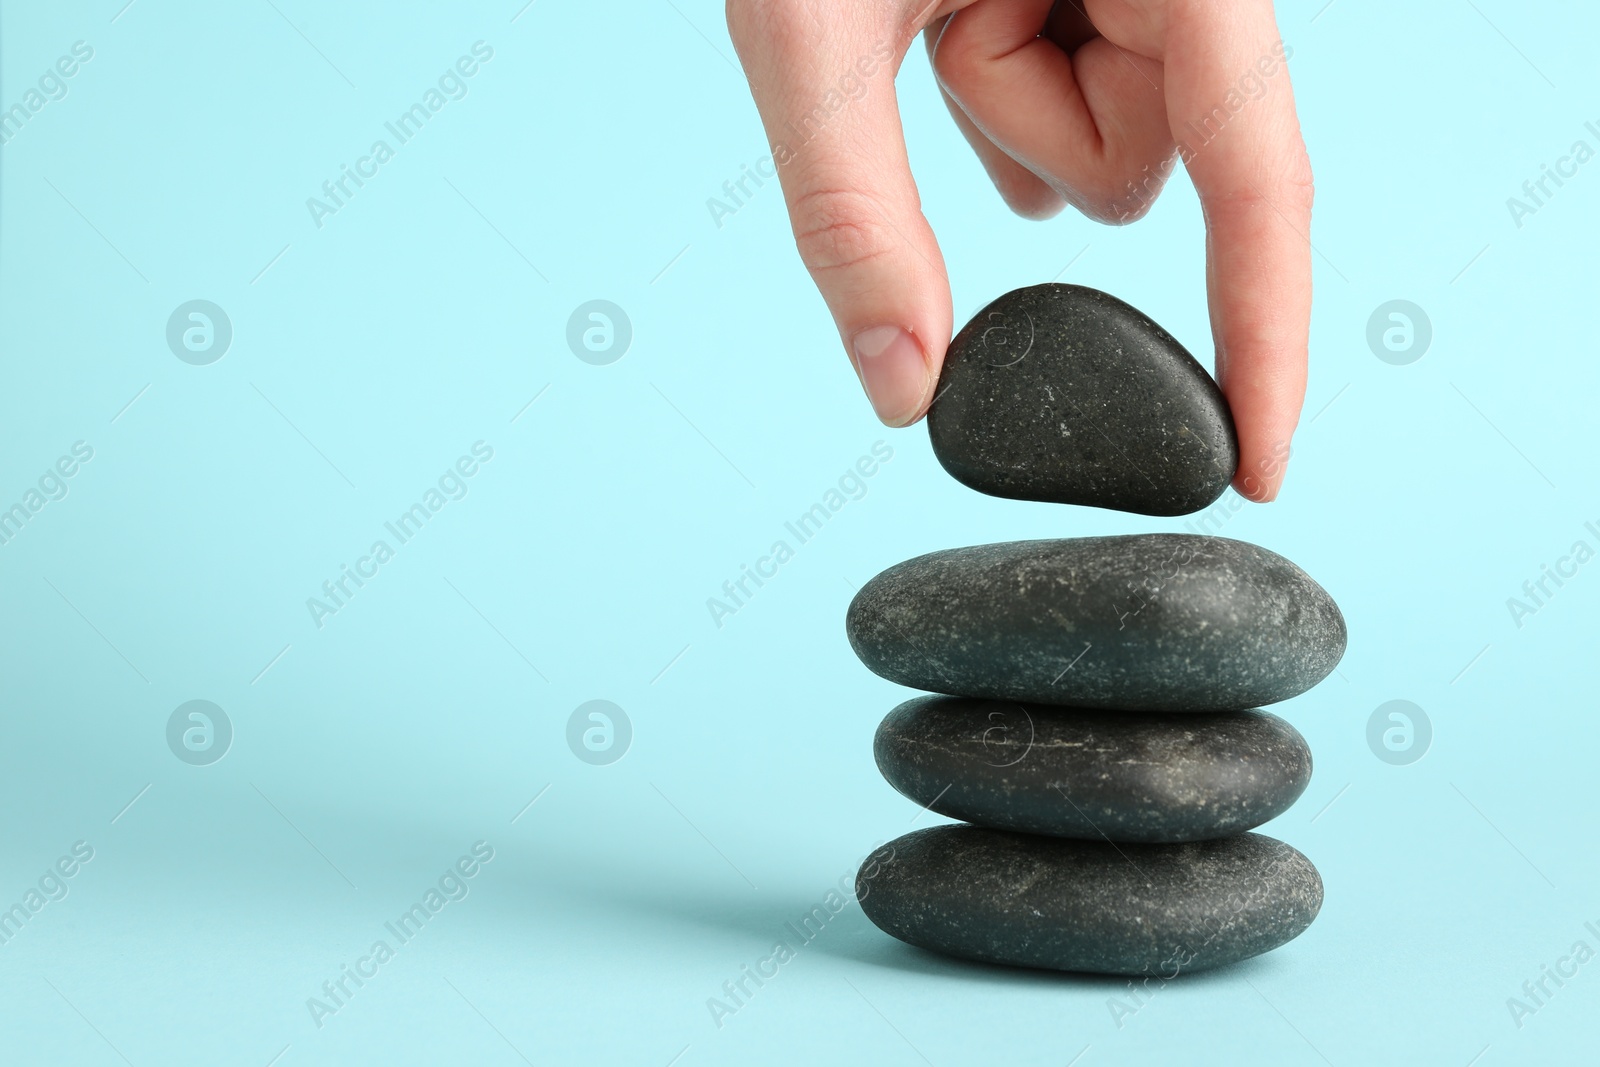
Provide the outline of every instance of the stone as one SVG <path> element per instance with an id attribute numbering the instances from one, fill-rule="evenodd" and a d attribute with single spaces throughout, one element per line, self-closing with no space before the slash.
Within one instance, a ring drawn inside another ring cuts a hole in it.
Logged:
<path id="1" fill-rule="evenodd" d="M 1206 370 L 1169 334 L 1139 310 L 1104 292 L 1077 285 L 1045 284 L 1014 290 L 991 303 L 959 332 L 948 348 L 928 423 L 934 454 L 952 477 L 975 490 L 999 497 L 1095 506 L 1149 515 L 1172 516 L 1198 511 L 1213 503 L 1233 479 L 1239 460 L 1236 432 L 1226 400 Z"/>
<path id="2" fill-rule="evenodd" d="M 897 564 L 873 578 L 856 594 L 847 613 L 847 635 L 858 657 L 874 672 L 904 686 L 946 694 L 1118 710 L 1183 711 L 1245 710 L 1287 699 L 1310 688 L 1332 671 L 1344 652 L 1347 634 L 1343 617 L 1330 595 L 1291 561 L 1258 546 L 1231 539 L 1188 534 L 1142 534 L 1014 542 L 940 550 Z"/>
<path id="3" fill-rule="evenodd" d="M 1098 841 L 1169 843 L 1214 839 L 1247 831 L 1286 811 L 1305 790 L 1312 772 L 1311 752 L 1302 735 L 1284 719 L 1262 711 L 1202 712 L 1138 712 L 1079 709 L 957 697 L 923 696 L 902 703 L 879 725 L 873 745 L 877 766 L 889 783 L 911 800 L 936 813 L 991 828 Z"/>
<path id="4" fill-rule="evenodd" d="M 1320 875 L 1306 857 L 1283 842 L 1253 833 L 1202 842 L 1179 844 L 1118 844 L 1050 838 L 963 825 L 945 825 L 914 831 L 879 848 L 866 859 L 857 877 L 857 894 L 866 916 L 885 932 L 911 944 L 953 956 L 1001 964 L 1116 975 L 1152 975 L 1167 978 L 1237 962 L 1281 946 L 1302 933 L 1316 917 L 1324 895 Z"/>

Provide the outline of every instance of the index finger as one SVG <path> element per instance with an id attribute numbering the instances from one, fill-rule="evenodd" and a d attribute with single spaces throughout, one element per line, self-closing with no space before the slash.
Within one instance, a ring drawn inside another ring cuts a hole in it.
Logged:
<path id="1" fill-rule="evenodd" d="M 1207 285 L 1219 383 L 1232 409 L 1239 437 L 1240 463 L 1233 484 L 1247 498 L 1265 503 L 1277 495 L 1304 398 L 1312 282 L 1309 231 L 1313 189 L 1311 172 L 1296 113 L 1283 46 L 1269 0 L 1251 0 L 1238 4 L 1175 5 L 1166 29 L 1165 83 L 1168 117 L 1181 156 L 1200 196 L 1207 230 Z"/>
<path id="2" fill-rule="evenodd" d="M 898 65 L 921 23 L 907 23 L 898 5 L 880 2 L 838 5 L 813 2 L 762 3 L 739 0 L 728 4 L 729 27 L 768 135 L 801 258 L 833 315 L 844 345 L 878 417 L 890 426 L 906 426 L 922 417 L 929 405 L 950 335 L 952 310 L 948 279 L 935 237 L 922 212 L 905 145 L 894 82 Z"/>

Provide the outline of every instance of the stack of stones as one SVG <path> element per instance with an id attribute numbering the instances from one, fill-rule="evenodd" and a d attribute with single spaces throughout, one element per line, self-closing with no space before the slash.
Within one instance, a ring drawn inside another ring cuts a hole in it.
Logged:
<path id="1" fill-rule="evenodd" d="M 1004 543 L 938 551 L 891 567 L 862 588 L 848 610 L 848 639 L 867 667 L 896 683 L 931 692 L 896 707 L 876 731 L 876 763 L 891 785 L 924 808 L 963 822 L 913 831 L 873 852 L 857 877 L 862 909 L 879 928 L 906 942 L 959 957 L 1060 970 L 1166 977 L 1231 963 L 1277 948 L 1306 930 L 1322 906 L 1322 879 L 1308 859 L 1286 843 L 1249 831 L 1285 811 L 1306 789 L 1313 765 L 1305 740 L 1286 720 L 1259 709 L 1308 690 L 1332 671 L 1345 650 L 1346 625 L 1330 595 L 1291 561 L 1255 545 L 1216 536 L 1153 533 Z M 1128 304 L 1089 288 L 1048 284 L 1012 292 L 984 309 L 953 341 L 929 422 L 935 455 L 958 481 L 991 495 L 1170 516 L 1214 504 L 1236 471 L 1239 450 L 1226 402 L 1210 376 L 1169 334 Z"/>

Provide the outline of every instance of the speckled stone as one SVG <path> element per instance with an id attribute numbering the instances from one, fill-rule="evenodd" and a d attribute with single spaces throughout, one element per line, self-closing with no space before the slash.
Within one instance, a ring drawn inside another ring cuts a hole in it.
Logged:
<path id="1" fill-rule="evenodd" d="M 1110 709 L 1165 711 L 1245 710 L 1296 696 L 1327 676 L 1341 658 L 1346 642 L 1345 620 L 1329 595 L 1297 566 L 1271 551 L 1236 540 L 1187 534 L 1138 535 L 1013 542 L 938 551 L 895 565 L 870 580 L 856 595 L 847 614 L 847 635 L 857 655 L 873 672 L 908 687 L 947 694 Z"/>
<path id="2" fill-rule="evenodd" d="M 883 931 L 911 944 L 954 956 L 996 963 L 1081 972 L 1170 977 L 1240 961 L 1283 945 L 1303 932 L 1317 916 L 1324 893 L 1319 873 L 1305 856 L 1278 840 L 1250 833 L 1216 840 L 1184 844 L 1118 844 L 1058 839 L 962 825 L 946 825 L 916 831 L 888 843 L 868 857 L 857 876 L 857 894 L 866 916 Z"/>
<path id="3" fill-rule="evenodd" d="M 1043 284 L 1012 291 L 989 304 L 957 334 L 948 350 L 927 425 L 936 457 L 953 478 L 974 489 L 1000 497 L 1096 506 L 1152 515 L 1179 515 L 1201 510 L 1215 501 L 1227 487 L 1239 463 L 1235 428 L 1224 396 L 1203 367 L 1169 334 L 1139 310 L 1101 291 L 1076 285 Z"/>
<path id="4" fill-rule="evenodd" d="M 924 696 L 902 703 L 880 724 L 873 745 L 878 768 L 891 785 L 910 799 L 942 815 L 993 828 L 1080 839 L 1156 843 L 1200 841 L 1245 832 L 1286 811 L 1304 791 L 1312 772 L 1311 754 L 1303 736 L 1282 718 L 1260 711 L 1194 713 L 1105 711 L 956 697 Z"/>

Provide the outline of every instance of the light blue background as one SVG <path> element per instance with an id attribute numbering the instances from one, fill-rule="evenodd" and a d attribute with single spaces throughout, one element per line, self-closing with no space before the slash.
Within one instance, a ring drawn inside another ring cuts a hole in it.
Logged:
<path id="1" fill-rule="evenodd" d="M 9 107 L 79 39 L 95 56 L 0 152 L 0 502 L 9 507 L 77 440 L 95 455 L 1 552 L 3 748 L 0 902 L 11 904 L 80 839 L 95 856 L 0 952 L 0 1061 L 23 1064 L 794 1063 L 1534 1063 L 1591 1058 L 1600 966 L 1593 962 L 1518 1028 L 1505 1003 L 1600 921 L 1594 822 L 1597 563 L 1517 628 L 1505 602 L 1600 519 L 1594 468 L 1596 162 L 1517 228 L 1505 202 L 1600 119 L 1593 46 L 1600 19 L 1572 4 L 1288 2 L 1279 11 L 1318 181 L 1315 314 L 1307 411 L 1281 501 L 1240 511 L 1222 530 L 1294 558 L 1342 603 L 1352 638 L 1338 675 L 1281 709 L 1312 742 L 1317 774 L 1300 804 L 1266 828 L 1312 857 L 1328 886 L 1321 919 L 1291 946 L 1236 968 L 1169 985 L 1119 1029 L 1107 1007 L 1121 983 L 946 962 L 891 941 L 850 906 L 719 1030 L 705 1006 L 879 841 L 933 821 L 879 779 L 869 749 L 876 721 L 906 694 L 858 665 L 842 634 L 851 589 L 891 563 L 937 548 L 998 540 L 1181 528 L 1185 522 L 981 498 L 941 473 L 923 433 L 877 426 L 793 249 L 775 184 L 715 226 L 705 201 L 767 150 L 714 0 L 362 5 L 97 0 L 85 5 L 5 4 L 0 19 L 0 107 Z M 1127 229 L 1010 218 L 947 118 L 918 48 L 898 78 L 914 166 L 951 270 L 958 322 L 1002 291 L 1058 277 L 1107 289 L 1147 311 L 1209 362 L 1199 210 L 1181 174 L 1147 220 Z M 321 230 L 304 204 L 479 39 L 495 58 Z M 480 439 L 495 458 L 321 630 L 304 604 Z M 881 439 L 895 458 L 734 617 L 715 627 L 705 602 Z M 319 1030 L 305 1003 L 480 839 L 495 858 Z M 217 702 L 236 730 L 224 760 L 193 768 L 166 748 L 167 716 L 191 698 Z M 620 363 L 592 367 L 567 350 L 568 314 L 597 297 L 625 308 L 635 339 Z M 197 297 L 225 308 L 235 337 L 221 362 L 191 367 L 166 348 L 168 314 Z M 621 762 L 591 767 L 566 747 L 568 714 L 597 697 L 625 708 L 635 737 Z M 1436 736 L 1420 763 L 1390 767 L 1367 748 L 1368 715 L 1400 697 L 1425 708 Z M 1364 341 L 1374 307 L 1412 299 L 1432 318 L 1433 347 L 1409 367 L 1381 363 Z"/>

